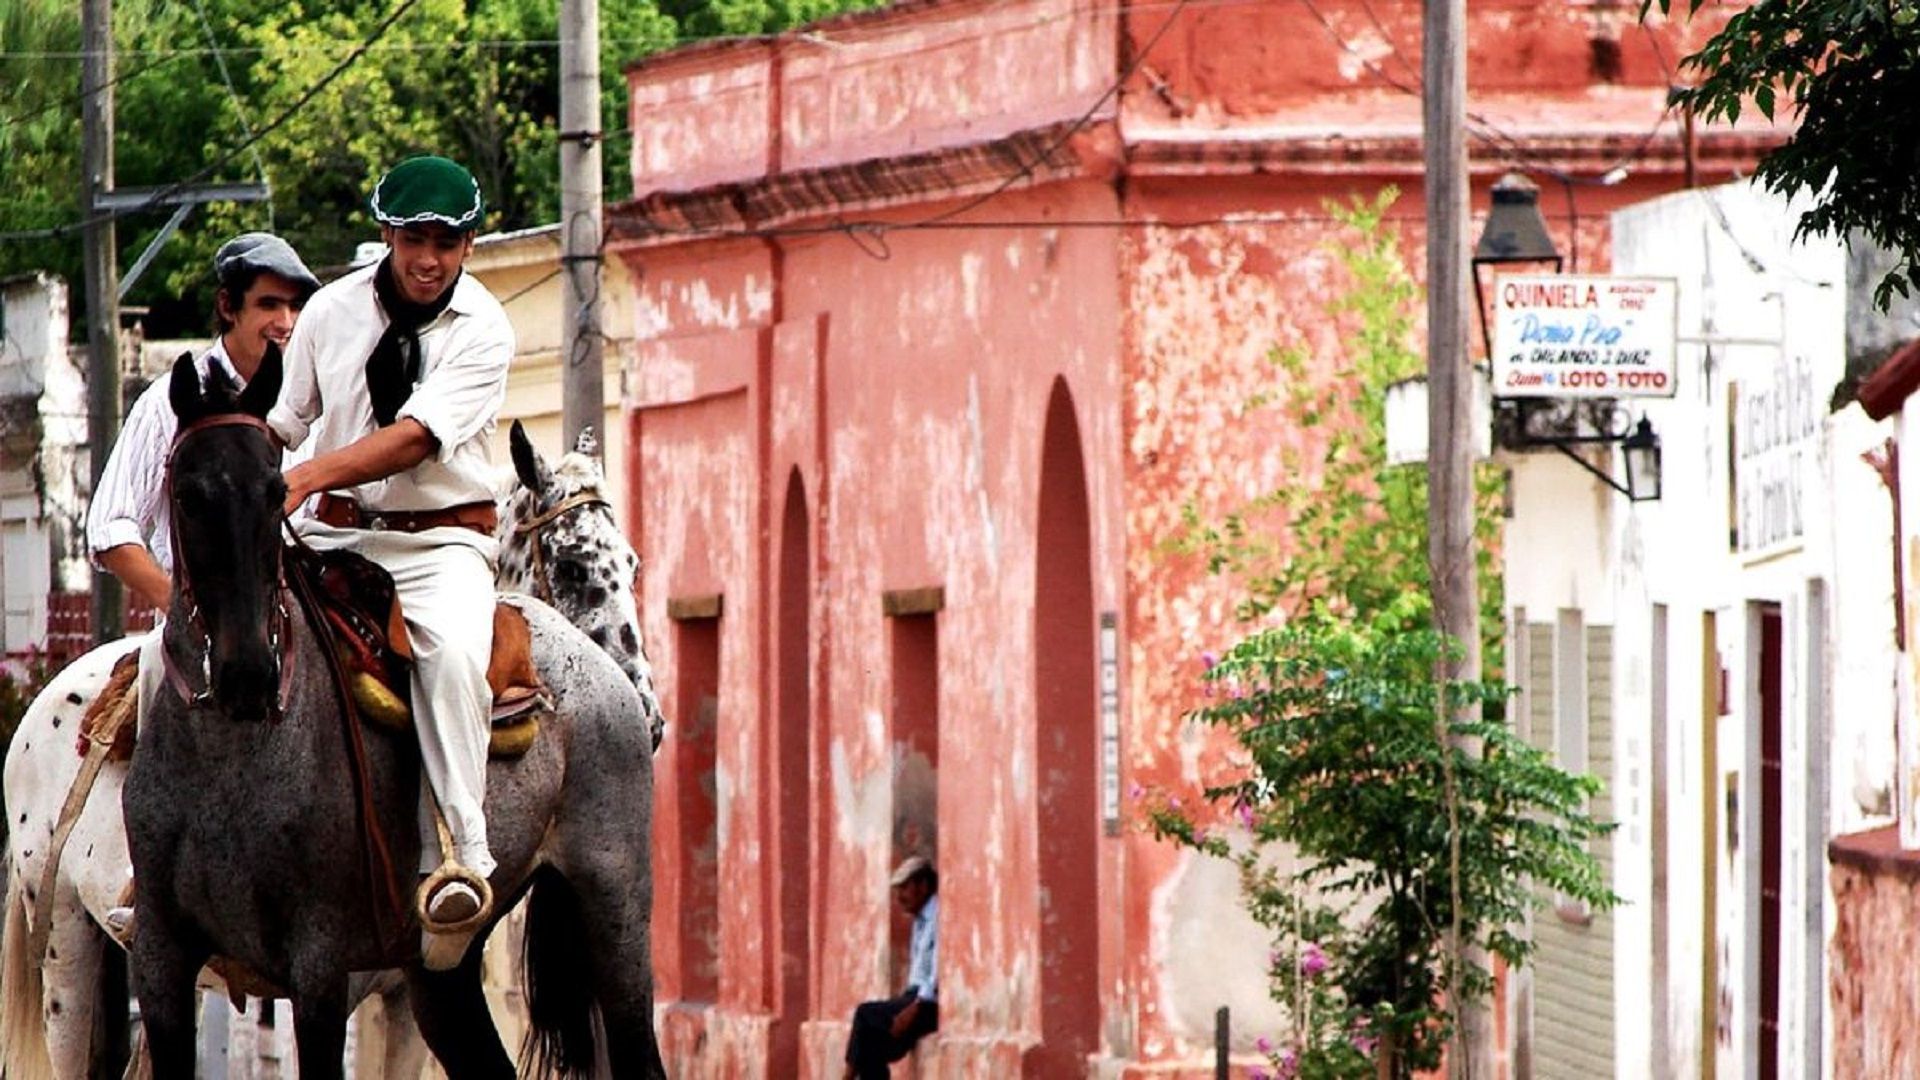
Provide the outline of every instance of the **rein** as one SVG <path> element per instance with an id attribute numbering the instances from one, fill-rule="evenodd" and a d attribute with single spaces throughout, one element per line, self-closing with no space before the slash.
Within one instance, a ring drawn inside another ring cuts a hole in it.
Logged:
<path id="1" fill-rule="evenodd" d="M 561 500 L 545 511 L 515 526 L 514 535 L 531 534 L 531 571 L 537 599 L 552 604 L 552 590 L 547 570 L 542 539 L 543 532 L 559 518 L 576 509 L 595 505 L 611 509 L 610 503 L 595 491 L 584 489 Z"/>
<path id="2" fill-rule="evenodd" d="M 396 888 L 392 856 L 378 824 L 368 755 L 351 691 L 335 655 L 328 666 L 341 702 L 340 712 L 352 776 L 369 892 L 367 897 L 375 931 L 384 947 L 390 947 L 404 927 L 404 911 Z M 284 716 L 290 701 L 295 652 L 291 607 L 303 609 L 324 653 L 329 651 L 319 603 L 305 579 L 296 573 L 290 586 L 283 555 L 277 570 L 275 618 L 269 630 L 278 668 L 278 716 Z M 203 689 L 194 693 L 169 649 L 162 648 L 165 670 L 181 700 L 191 705 L 207 703 L 212 697 L 210 659 L 212 646 L 180 551 L 178 506 L 170 515 L 170 541 L 176 554 L 175 591 L 185 606 L 187 629 L 200 637 Z M 175 438 L 167 459 L 164 494 L 172 507 L 174 463 L 186 439 L 211 428 L 236 426 L 253 428 L 272 436 L 271 428 L 263 421 L 246 413 L 224 413 L 205 417 L 181 429 Z M 296 548 L 317 559 L 283 514 L 280 523 Z M 301 603 L 289 604 L 297 589 Z"/>
<path id="3" fill-rule="evenodd" d="M 206 704 L 212 697 L 211 662 L 212 646 L 185 562 L 179 557 L 182 550 L 179 531 L 180 512 L 173 504 L 174 462 L 187 438 L 207 430 L 224 427 L 251 427 L 272 437 L 272 429 L 262 420 L 247 413 L 221 413 L 200 418 L 177 432 L 168 454 L 163 481 L 163 496 L 169 504 L 169 542 L 174 555 L 174 584 L 178 602 L 184 605 L 186 617 L 182 629 L 200 639 L 201 689 L 195 692 L 170 649 L 161 647 L 165 675 L 182 701 L 190 705 Z M 275 657 L 278 687 L 276 717 L 283 715 L 290 704 L 295 654 L 288 600 L 290 595 L 283 564 L 277 570 L 274 617 L 267 631 Z"/>

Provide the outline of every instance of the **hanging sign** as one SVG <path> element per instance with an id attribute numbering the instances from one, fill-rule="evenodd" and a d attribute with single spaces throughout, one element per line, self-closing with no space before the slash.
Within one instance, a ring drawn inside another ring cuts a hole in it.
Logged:
<path id="1" fill-rule="evenodd" d="M 1675 394 L 1677 285 L 1674 279 L 1551 274 L 1547 275 L 1498 275 L 1493 293 L 1493 393 L 1499 397 L 1667 397 Z"/>

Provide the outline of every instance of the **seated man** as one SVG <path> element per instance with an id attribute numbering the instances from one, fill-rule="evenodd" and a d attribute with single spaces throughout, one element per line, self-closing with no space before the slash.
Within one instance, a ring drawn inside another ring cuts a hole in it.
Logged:
<path id="1" fill-rule="evenodd" d="M 850 1080 L 886 1080 L 890 1064 L 906 1056 L 923 1036 L 938 1029 L 937 983 L 938 918 L 937 873 L 929 859 L 916 855 L 903 860 L 890 880 L 895 906 L 912 918 L 907 989 L 896 998 L 864 1002 L 855 1010 L 847 1048 L 845 1076 Z"/>

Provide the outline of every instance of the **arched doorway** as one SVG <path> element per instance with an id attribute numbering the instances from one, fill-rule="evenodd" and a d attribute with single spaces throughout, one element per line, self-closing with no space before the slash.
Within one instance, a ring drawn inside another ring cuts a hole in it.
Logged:
<path id="1" fill-rule="evenodd" d="M 1028 1056 L 1027 1073 L 1037 1077 L 1084 1076 L 1086 1056 L 1096 1048 L 1099 1019 L 1098 938 L 1097 900 L 1098 832 L 1098 747 L 1095 620 L 1091 566 L 1092 548 L 1085 467 L 1073 400 L 1064 379 L 1057 379 L 1050 395 L 1043 435 L 1036 535 L 1034 662 L 1042 1045 Z"/>
<path id="2" fill-rule="evenodd" d="M 799 1033 L 810 1012 L 810 820 L 813 796 L 810 780 L 812 689 L 810 643 L 811 547 L 806 489 L 797 468 L 790 474 L 781 519 L 778 560 L 776 713 L 771 751 L 778 796 L 768 802 L 777 843 L 772 940 L 777 947 L 769 950 L 769 983 L 775 996 L 770 1075 L 799 1075 Z"/>

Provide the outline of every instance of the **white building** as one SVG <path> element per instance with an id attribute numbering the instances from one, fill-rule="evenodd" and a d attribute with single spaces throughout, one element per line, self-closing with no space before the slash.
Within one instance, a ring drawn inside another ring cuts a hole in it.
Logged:
<path id="1" fill-rule="evenodd" d="M 1750 185 L 1680 192 L 1613 215 L 1613 272 L 1676 279 L 1678 296 L 1676 391 L 1670 399 L 1621 399 L 1625 420 L 1649 419 L 1663 446 L 1662 498 L 1632 503 L 1555 450 L 1510 454 L 1512 509 L 1505 546 L 1510 676 L 1523 688 L 1516 719 L 1529 738 L 1608 783 L 1595 809 L 1620 825 L 1598 850 L 1623 905 L 1598 915 L 1549 907 L 1532 927 L 1540 949 L 1535 971 L 1515 981 L 1516 1062 L 1537 1077 L 1830 1076 L 1827 945 L 1835 921 L 1826 848 L 1831 837 L 1889 822 L 1893 804 L 1895 683 L 1893 499 L 1867 455 L 1884 448 L 1891 426 L 1868 419 L 1857 403 L 1831 407 L 1847 375 L 1849 309 L 1864 304 L 1876 280 L 1850 280 L 1845 248 L 1829 241 L 1792 242 L 1798 212 Z M 1578 449 L 1600 470 L 1618 473 L 1613 447 Z"/>
<path id="2" fill-rule="evenodd" d="M 0 280 L 0 615 L 0 648 L 15 665 L 47 642 L 50 593 L 88 588 L 83 529 L 88 470 L 85 378 L 69 356 L 68 288 L 58 277 L 36 273 Z M 84 596 L 77 609 L 84 614 Z"/>

